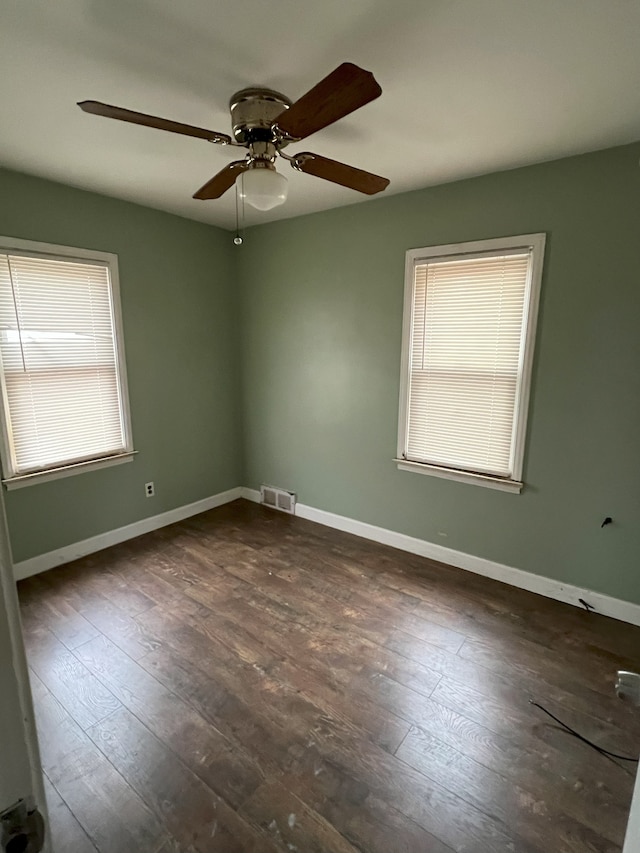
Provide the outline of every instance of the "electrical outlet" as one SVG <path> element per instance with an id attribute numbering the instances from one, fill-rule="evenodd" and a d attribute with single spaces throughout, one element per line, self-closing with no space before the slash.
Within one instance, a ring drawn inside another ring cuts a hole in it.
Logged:
<path id="1" fill-rule="evenodd" d="M 154 482 L 150 482 L 145 484 L 145 491 L 146 497 L 152 497 L 155 495 Z"/>

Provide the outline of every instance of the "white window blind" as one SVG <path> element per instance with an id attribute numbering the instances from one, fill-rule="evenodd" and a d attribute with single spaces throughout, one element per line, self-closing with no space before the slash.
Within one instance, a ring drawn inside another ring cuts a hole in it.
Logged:
<path id="1" fill-rule="evenodd" d="M 124 452 L 129 449 L 119 372 L 113 297 L 108 264 L 17 253 L 0 253 L 0 354 L 2 363 L 5 445 L 5 477 L 18 476 Z"/>
<path id="2" fill-rule="evenodd" d="M 514 443 L 519 385 L 522 372 L 528 286 L 531 273 L 531 251 L 515 250 L 498 254 L 437 258 L 415 263 L 411 318 L 405 459 L 510 479 L 514 472 Z"/>

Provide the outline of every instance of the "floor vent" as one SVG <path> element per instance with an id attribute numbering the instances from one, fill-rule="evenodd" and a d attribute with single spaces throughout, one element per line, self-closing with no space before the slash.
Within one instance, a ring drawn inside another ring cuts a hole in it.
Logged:
<path id="1" fill-rule="evenodd" d="M 262 485 L 260 490 L 261 492 L 261 503 L 266 506 L 291 514 L 295 514 L 296 497 L 295 493 L 274 487 Z"/>

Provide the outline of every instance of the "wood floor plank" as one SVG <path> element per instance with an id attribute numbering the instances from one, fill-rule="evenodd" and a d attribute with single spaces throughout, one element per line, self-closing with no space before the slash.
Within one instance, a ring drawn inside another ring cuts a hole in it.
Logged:
<path id="1" fill-rule="evenodd" d="M 356 849 L 330 824 L 285 786 L 276 781 L 261 786 L 243 806 L 240 812 L 262 828 L 264 833 L 272 837 L 279 847 L 293 851 L 304 851 L 304 853 L 359 853 Z"/>
<path id="2" fill-rule="evenodd" d="M 346 776 L 356 780 L 366 798 L 372 796 L 388 804 L 454 850 L 472 850 L 476 853 L 504 853 L 516 850 L 520 853 L 544 853 L 541 849 L 534 846 L 521 836 L 518 825 L 508 827 L 464 798 L 464 787 L 456 794 L 373 744 L 360 740 L 343 741 L 316 733 L 315 740 L 299 757 L 297 763 L 292 768 L 286 781 L 291 788 L 310 791 L 315 802 L 329 797 L 335 804 L 336 790 L 340 790 L 342 781 Z"/>
<path id="3" fill-rule="evenodd" d="M 244 550 L 242 559 L 227 545 L 223 550 L 210 548 L 210 544 L 195 540 L 183 546 L 190 553 L 213 559 L 220 567 L 277 600 L 291 605 L 299 596 L 299 591 L 303 591 L 306 606 L 318 601 L 323 619 L 332 600 L 338 603 L 338 607 L 333 606 L 337 619 L 352 625 L 359 633 L 375 642 L 383 642 L 391 627 L 398 627 L 437 646 L 457 652 L 466 636 L 441 625 L 416 616 L 402 607 L 394 608 L 388 598 L 388 592 L 376 600 L 368 589 L 366 594 L 360 593 L 352 585 L 346 586 L 326 578 L 326 565 L 322 566 L 322 572 L 302 569 L 298 562 L 293 569 L 290 561 L 270 557 L 265 561 L 264 553 L 249 549 L 249 555 Z M 190 591 L 192 596 L 202 595 L 198 589 Z"/>
<path id="4" fill-rule="evenodd" d="M 124 778 L 114 768 L 102 753 L 65 711 L 52 694 L 48 694 L 35 704 L 43 769 L 60 794 L 95 847 L 102 853 L 122 853 L 125 849 L 157 853 L 169 838 L 162 821 L 156 819 Z"/>
<path id="5" fill-rule="evenodd" d="M 289 753 L 294 745 L 306 743 L 315 721 L 319 719 L 322 712 L 298 696 L 292 708 L 290 703 L 279 714 L 280 704 L 274 701 L 266 708 L 260 687 L 254 686 L 250 675 L 258 673 L 240 665 L 236 669 L 235 679 L 242 682 L 242 689 L 235 690 L 233 678 L 227 677 L 218 670 L 210 671 L 200 663 L 196 665 L 194 655 L 181 655 L 172 648 L 152 653 L 143 659 L 142 664 L 169 688 L 180 695 L 231 740 L 239 744 L 242 749 L 252 756 L 267 778 L 278 776 L 289 763 Z"/>
<path id="6" fill-rule="evenodd" d="M 589 668 L 577 667 L 567 667 L 568 658 L 575 658 L 574 654 L 559 657 L 557 651 L 526 639 L 510 637 L 507 642 L 501 637 L 494 636 L 487 638 L 468 637 L 457 653 L 466 660 L 471 660 L 485 668 L 500 672 L 510 672 L 513 665 L 518 666 L 519 678 L 524 673 L 538 684 L 541 679 L 574 693 L 578 693 L 585 689 L 590 696 L 592 692 L 603 694 L 609 700 L 614 692 L 616 672 L 609 661 L 603 667 L 597 657 L 591 656 Z M 619 669 L 631 665 L 627 659 L 619 659 Z"/>
<path id="7" fill-rule="evenodd" d="M 626 754 L 640 750 L 640 717 L 615 698 L 611 685 L 617 667 L 640 667 L 640 630 L 470 573 L 239 500 L 61 567 L 19 584 L 43 761 L 52 783 L 53 818 L 66 847 L 86 853 L 134 850 L 138 853 L 320 853 L 620 853 L 635 769 L 606 758 L 571 736 L 528 703 L 533 697 L 596 742 Z"/>
<path id="8" fill-rule="evenodd" d="M 179 547 L 175 539 L 180 537 L 180 531 L 172 529 L 157 532 L 165 538 L 161 549 L 154 552 L 154 558 L 148 565 L 149 569 L 184 592 L 188 587 L 201 583 L 204 578 L 202 568 L 197 561 L 189 560 L 183 549 Z"/>
<path id="9" fill-rule="evenodd" d="M 518 733 L 523 744 L 532 742 L 529 734 L 537 741 L 542 741 L 536 746 L 565 755 L 568 766 L 574 757 L 579 764 L 588 754 L 589 747 L 583 743 L 582 748 L 567 739 L 573 737 L 530 703 L 530 694 L 508 683 L 494 683 L 492 694 L 476 690 L 470 686 L 457 680 L 443 676 L 430 698 L 456 712 L 461 713 L 499 735 L 511 737 Z M 564 704 L 552 705 L 545 696 L 546 704 L 567 723 L 603 747 L 633 754 L 640 753 L 640 740 L 629 731 L 625 733 L 618 728 L 593 716 L 586 711 L 576 711 Z M 603 774 L 611 768 L 607 762 L 598 762 L 598 770 Z M 570 742 L 573 748 L 565 752 L 562 748 Z"/>
<path id="10" fill-rule="evenodd" d="M 47 629 L 40 628 L 25 634 L 30 666 L 44 684 L 83 729 L 106 716 L 118 708 L 120 704 L 118 700 L 78 659 L 72 652 L 68 649 Z"/>
<path id="11" fill-rule="evenodd" d="M 71 850 L 75 853 L 96 853 L 96 848 L 69 808 L 45 773 L 43 777 L 49 822 L 49 827 L 52 849 L 52 853 L 66 853 Z"/>
<path id="12" fill-rule="evenodd" d="M 236 624 L 204 619 L 195 626 L 185 625 L 172 614 L 156 614 L 151 611 L 142 617 L 146 621 L 163 619 L 166 642 L 186 659 L 192 659 L 212 678 L 216 679 L 249 704 L 254 703 L 264 706 L 263 714 L 276 707 L 275 717 L 282 716 L 283 722 L 292 715 L 294 707 L 300 711 L 304 705 L 306 715 L 317 724 L 323 720 L 329 725 L 352 726 L 350 713 L 344 702 L 344 690 L 340 684 L 333 684 L 333 674 L 328 672 L 325 678 L 315 678 L 304 668 L 289 660 L 280 658 L 265 645 L 263 637 L 254 637 L 248 633 L 239 638 Z M 406 735 L 409 726 L 405 721 L 377 706 L 361 703 L 358 709 L 358 723 L 377 743 L 392 752 Z M 227 660 L 224 668 L 219 665 L 219 660 Z"/>
<path id="13" fill-rule="evenodd" d="M 552 790 L 555 798 L 561 800 L 566 813 L 610 838 L 618 838 L 623 830 L 632 794 L 634 772 L 605 759 L 595 762 L 591 760 L 592 751 L 586 746 L 580 749 L 561 730 L 523 718 L 521 724 L 497 724 L 492 720 L 510 716 L 507 709 L 496 706 L 493 719 L 484 696 L 464 694 L 465 700 L 454 710 L 432 699 L 425 701 L 422 716 L 418 728 L 448 745 L 521 785 L 535 796 L 545 796 Z M 474 716 L 485 720 L 490 729 L 473 720 Z M 499 729 L 503 734 L 497 734 L 490 728 Z"/>
<path id="14" fill-rule="evenodd" d="M 153 601 L 155 605 L 168 606 L 175 604 L 183 597 L 184 590 L 166 580 L 165 578 L 149 570 L 148 563 L 155 560 L 154 556 L 142 554 L 137 560 L 129 560 L 123 565 L 119 563 L 113 567 L 113 571 L 121 576 L 126 578 L 128 585 L 142 592 L 145 596 Z"/>
<path id="15" fill-rule="evenodd" d="M 354 686 L 353 678 L 367 668 L 367 677 L 374 677 L 379 672 L 425 695 L 429 696 L 440 678 L 438 673 L 419 663 L 412 661 L 373 641 L 369 632 L 349 620 L 349 608 L 344 609 L 327 604 L 333 614 L 331 623 L 322 620 L 318 612 L 310 613 L 305 595 L 303 604 L 292 596 L 285 602 L 271 597 L 268 590 L 251 591 L 222 602 L 213 602 L 199 589 L 189 591 L 189 596 L 207 603 L 214 612 L 220 612 L 221 606 L 231 618 L 256 626 L 262 626 L 261 638 L 278 655 L 286 655 L 287 647 L 299 648 L 301 643 L 307 661 L 319 659 L 318 664 L 322 669 L 330 668 L 333 678 L 343 685 Z M 282 623 L 281 628 L 275 635 L 271 628 L 274 619 Z"/>
<path id="16" fill-rule="evenodd" d="M 268 777 L 285 778 L 298 756 L 314 744 L 314 731 L 335 731 L 329 721 L 299 697 L 290 697 L 289 705 L 274 703 L 275 714 L 272 721 L 269 713 L 254 710 L 260 705 L 258 693 L 252 694 L 248 690 L 249 674 L 240 674 L 248 701 L 243 703 L 231 688 L 220 693 L 220 684 L 189 660 L 165 649 L 144 657 L 142 664 L 198 708 L 205 717 L 210 717 L 220 728 L 254 754 Z M 387 805 L 379 802 L 365 808 L 358 797 L 358 784 L 341 789 L 337 802 L 323 801 L 323 815 L 338 827 L 351 843 L 369 853 L 388 853 L 402 836 L 405 853 L 450 853 L 450 849 L 420 827 Z M 316 802 L 310 793 L 309 802 Z M 260 677 L 252 670 L 254 677 Z"/>
<path id="17" fill-rule="evenodd" d="M 91 586 L 90 577 L 82 583 L 78 583 L 78 566 L 74 563 L 71 567 L 63 566 L 43 575 L 48 585 L 57 589 L 65 603 L 79 613 L 101 633 L 110 639 L 131 657 L 138 659 L 149 651 L 161 645 L 161 639 L 146 634 L 136 620 Z"/>
<path id="18" fill-rule="evenodd" d="M 157 818 L 180 843 L 202 853 L 274 853 L 279 848 L 244 820 L 191 771 L 127 709 L 123 708 L 90 729 L 89 734 L 97 745 L 149 806 Z"/>
<path id="19" fill-rule="evenodd" d="M 524 667 L 520 668 L 516 656 L 508 660 L 504 654 L 490 661 L 490 666 L 465 658 L 459 654 L 454 655 L 400 631 L 394 631 L 387 643 L 389 648 L 441 674 L 472 687 L 479 692 L 491 696 L 517 691 L 528 699 L 535 698 L 580 712 L 586 712 L 610 732 L 611 736 L 628 740 L 631 732 L 632 744 L 640 733 L 638 720 L 633 718 L 633 709 L 618 700 L 612 690 L 608 695 L 592 689 L 574 678 L 570 669 L 567 674 L 566 685 L 559 685 L 558 680 L 547 676 L 543 664 L 537 673 Z"/>
<path id="20" fill-rule="evenodd" d="M 327 820 L 338 828 L 345 837 L 361 850 L 370 853 L 388 853 L 399 849 L 403 853 L 453 853 L 452 849 L 416 823 L 390 806 L 387 802 L 369 794 L 365 802 L 354 806 L 348 803 L 340 802 L 337 798 L 327 799 L 316 805 Z"/>
<path id="21" fill-rule="evenodd" d="M 557 651 L 563 647 L 588 646 L 593 649 L 607 650 L 614 655 L 637 648 L 633 626 L 572 607 L 567 608 L 565 604 L 498 582 L 487 583 L 485 578 L 429 560 L 409 556 L 390 571 L 379 572 L 374 575 L 378 582 L 397 591 L 407 591 L 420 600 L 414 611 L 418 615 L 424 612 L 427 618 L 439 621 L 433 614 L 433 605 L 452 616 L 451 604 L 461 617 L 457 630 L 472 636 L 487 636 L 506 634 L 516 637 L 526 637 Z M 640 650 L 635 655 L 636 667 L 640 662 Z M 455 628 L 456 624 L 443 621 Z M 393 562 L 387 559 L 387 563 L 393 567 Z"/>
<path id="22" fill-rule="evenodd" d="M 243 594 L 240 598 L 246 598 L 245 589 L 262 596 L 264 607 L 267 599 L 285 609 L 288 621 L 296 621 L 303 625 L 312 626 L 319 620 L 323 623 L 332 609 L 335 614 L 334 621 L 353 626 L 355 633 L 375 643 L 382 644 L 387 638 L 391 629 L 390 623 L 373 618 L 350 604 L 345 606 L 306 585 L 295 585 L 272 573 L 261 568 L 257 568 L 243 561 L 238 561 L 224 568 L 225 572 L 234 576 L 243 583 Z M 201 599 L 203 590 L 194 588 L 188 592 L 192 597 Z M 304 606 L 298 606 L 300 602 L 304 602 Z"/>
<path id="23" fill-rule="evenodd" d="M 640 664 L 640 649 L 637 642 L 637 627 L 584 611 L 541 596 L 481 577 L 468 572 L 410 554 L 301 519 L 296 519 L 293 525 L 276 517 L 270 524 L 272 544 L 264 549 L 276 553 L 283 547 L 290 562 L 300 563 L 300 548 L 312 558 L 317 555 L 319 543 L 323 544 L 323 560 L 312 560 L 312 567 L 320 565 L 324 574 L 334 562 L 339 568 L 334 580 L 341 583 L 367 579 L 367 587 L 373 584 L 385 595 L 405 595 L 411 609 L 417 613 L 426 608 L 427 618 L 447 625 L 451 623 L 434 618 L 441 606 L 450 618 L 457 615 L 463 620 L 450 625 L 455 630 L 472 635 L 512 629 L 515 635 L 528 636 L 556 647 L 562 641 L 574 646 L 606 650 L 617 656 L 623 650 L 637 649 L 633 658 L 636 669 Z M 264 510 L 254 506 L 254 515 L 244 510 L 252 526 L 264 523 Z"/>
<path id="24" fill-rule="evenodd" d="M 294 526 L 305 535 L 290 535 L 290 527 L 285 528 L 286 551 L 290 560 L 297 557 L 296 547 L 300 541 L 310 554 L 315 553 L 308 541 L 316 539 L 329 543 L 332 554 L 329 560 L 323 560 L 322 569 L 327 572 L 330 563 L 339 559 L 351 561 L 349 567 L 344 561 L 334 580 L 344 583 L 364 576 L 386 593 L 405 594 L 417 613 L 424 609 L 428 618 L 464 633 L 475 634 L 513 631 L 514 636 L 528 636 L 553 648 L 563 645 L 583 647 L 586 643 L 591 650 L 607 650 L 616 657 L 622 649 L 638 648 L 634 626 L 599 616 L 592 619 L 590 615 L 576 608 L 567 609 L 564 604 L 497 582 L 487 583 L 486 579 L 443 564 L 404 553 L 301 520 Z M 640 665 L 640 648 L 633 658 L 635 669 Z M 442 619 L 436 616 L 442 606 Z M 351 578 L 347 577 L 347 569 L 351 569 Z"/>
<path id="25" fill-rule="evenodd" d="M 156 602 L 133 584 L 129 584 L 125 579 L 126 575 L 117 572 L 116 567 L 110 565 L 110 557 L 103 552 L 88 558 L 85 568 L 95 568 L 91 573 L 91 588 L 100 593 L 109 601 L 125 613 L 134 617 L 154 606 Z"/>
<path id="26" fill-rule="evenodd" d="M 101 637 L 82 646 L 76 653 L 88 669 L 134 714 L 202 780 L 214 791 L 234 807 L 239 806 L 263 781 L 263 776 L 253 759 L 232 743 L 213 726 L 207 723 L 198 712 L 161 684 L 150 674 L 105 638 Z"/>
<path id="27" fill-rule="evenodd" d="M 27 579 L 21 589 L 22 620 L 25 630 L 29 631 L 44 627 L 48 628 L 68 649 L 73 649 L 100 634 L 99 630 L 75 610 L 44 581 L 43 576 L 39 575 Z"/>
<path id="28" fill-rule="evenodd" d="M 353 617 L 363 616 L 371 620 L 374 611 L 383 622 L 386 630 L 390 626 L 400 629 L 455 653 L 465 640 L 465 634 L 422 616 L 418 616 L 413 611 L 421 600 L 402 593 L 394 594 L 392 590 L 383 588 L 376 584 L 367 585 L 366 594 L 354 587 L 352 576 L 344 572 L 344 565 L 334 558 L 341 568 L 323 562 L 319 572 L 317 563 L 310 563 L 308 559 L 296 559 L 294 555 L 288 554 L 285 545 L 279 548 L 278 569 L 273 573 L 291 582 L 299 584 L 306 589 L 310 587 L 328 597 L 334 598 L 351 609 Z M 292 555 L 295 560 L 295 568 L 291 567 Z M 358 573 L 359 566 L 351 566 Z M 271 548 L 268 553 L 273 554 L 275 549 Z"/>
<path id="29" fill-rule="evenodd" d="M 561 804 L 517 784 L 514 779 L 508 779 L 474 760 L 423 730 L 414 727 L 396 753 L 399 758 L 446 789 L 459 794 L 475 806 L 508 826 L 517 825 L 522 836 L 538 850 L 547 850 L 557 843 L 567 853 L 582 853 L 586 850 L 607 853 L 616 850 L 623 840 L 623 835 L 610 840 L 562 812 Z M 533 817 L 528 820 L 522 820 L 523 812 L 529 812 Z"/>
<path id="30" fill-rule="evenodd" d="M 319 637 L 313 640 L 307 632 L 298 631 L 295 623 L 289 623 L 290 632 L 267 630 L 268 623 L 262 623 L 256 612 L 246 614 L 254 636 L 254 643 L 261 645 L 273 653 L 273 658 L 265 665 L 265 671 L 302 694 L 336 720 L 352 721 L 344 700 L 345 690 L 353 690 L 353 699 L 357 702 L 359 723 L 380 745 L 392 752 L 406 734 L 407 726 L 401 717 L 378 702 L 368 679 L 358 679 L 363 641 L 355 641 L 345 650 L 345 637 L 335 645 Z M 238 627 L 229 620 L 222 623 L 216 615 L 203 620 L 199 625 L 210 636 L 220 639 L 225 635 L 228 639 Z M 301 658 L 305 661 L 304 667 L 297 663 Z M 435 684 L 436 677 L 431 674 L 431 683 Z"/>

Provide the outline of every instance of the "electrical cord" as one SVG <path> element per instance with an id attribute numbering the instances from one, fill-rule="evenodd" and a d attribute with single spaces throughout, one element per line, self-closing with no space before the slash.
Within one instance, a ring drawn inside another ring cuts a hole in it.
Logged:
<path id="1" fill-rule="evenodd" d="M 614 753 L 599 746 L 577 732 L 541 705 L 533 700 L 529 700 L 530 704 L 538 708 L 550 717 L 561 726 L 574 736 L 594 749 L 601 754 L 616 759 L 634 763 L 638 763 L 640 759 L 621 755 Z"/>

